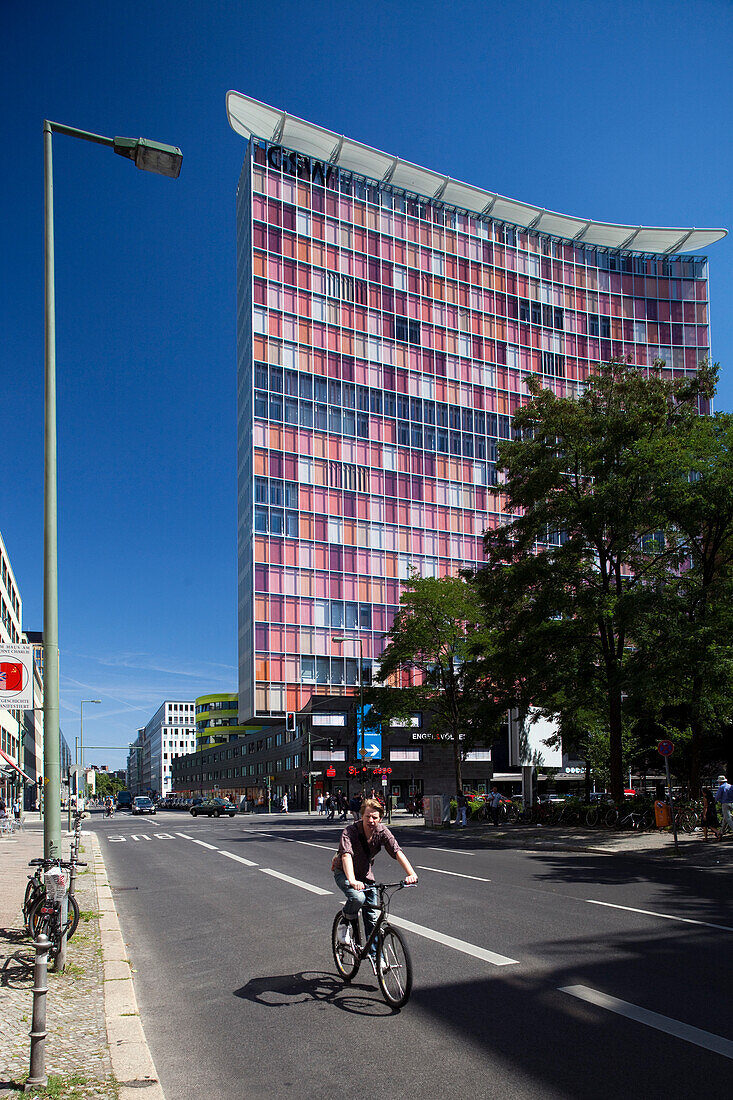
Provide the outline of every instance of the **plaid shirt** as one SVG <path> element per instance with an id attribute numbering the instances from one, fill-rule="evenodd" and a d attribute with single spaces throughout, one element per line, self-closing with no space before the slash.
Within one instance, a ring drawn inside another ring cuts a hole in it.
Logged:
<path id="1" fill-rule="evenodd" d="M 373 860 L 383 846 L 394 859 L 401 849 L 390 830 L 380 823 L 373 831 L 371 839 L 367 841 L 361 821 L 345 827 L 341 835 L 338 851 L 339 858 L 348 853 L 352 856 L 355 879 L 359 881 L 375 882 L 372 870 Z"/>

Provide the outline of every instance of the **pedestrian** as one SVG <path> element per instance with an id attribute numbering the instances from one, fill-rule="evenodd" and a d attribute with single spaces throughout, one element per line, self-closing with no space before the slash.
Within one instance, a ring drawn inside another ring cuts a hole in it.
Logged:
<path id="1" fill-rule="evenodd" d="M 361 798 L 360 798 L 359 794 L 354 794 L 349 803 L 349 808 L 353 816 L 354 822 L 358 822 L 360 815 Z"/>
<path id="2" fill-rule="evenodd" d="M 285 814 L 289 814 L 288 803 L 288 796 L 286 792 L 282 797 L 281 804 L 281 811 Z"/>
<path id="3" fill-rule="evenodd" d="M 498 827 L 501 806 L 503 798 L 496 785 L 492 786 L 488 801 L 491 810 L 492 822 L 494 827 Z"/>
<path id="4" fill-rule="evenodd" d="M 467 798 L 463 789 L 459 789 L 457 796 L 456 828 L 467 827 Z"/>
<path id="5" fill-rule="evenodd" d="M 721 840 L 727 829 L 733 834 L 733 784 L 730 783 L 726 775 L 719 775 L 718 778 L 719 787 L 715 793 L 715 800 L 721 804 L 722 820 L 719 836 Z"/>
<path id="6" fill-rule="evenodd" d="M 702 789 L 703 803 L 703 813 L 701 822 L 704 832 L 704 842 L 709 841 L 708 832 L 709 828 L 713 830 L 716 839 L 720 840 L 720 833 L 718 830 L 718 819 L 717 808 L 711 788 L 707 787 Z"/>
<path id="7" fill-rule="evenodd" d="M 21 805 L 20 801 L 16 796 L 13 806 L 14 817 L 16 821 L 20 821 L 21 813 Z"/>
<path id="8" fill-rule="evenodd" d="M 338 808 L 340 815 L 340 820 L 345 821 L 348 819 L 348 801 L 345 795 L 340 788 L 337 793 Z"/>
<path id="9" fill-rule="evenodd" d="M 317 797 L 316 803 L 317 807 L 317 811 L 319 815 L 323 814 L 324 810 L 324 801 L 323 794 L 319 793 Z"/>
<path id="10" fill-rule="evenodd" d="M 335 819 L 335 813 L 337 805 L 335 797 L 333 794 L 329 793 L 326 800 L 327 820 L 331 821 Z"/>
<path id="11" fill-rule="evenodd" d="M 7 814 L 6 804 L 4 798 L 0 794 L 0 818 L 6 818 Z"/>

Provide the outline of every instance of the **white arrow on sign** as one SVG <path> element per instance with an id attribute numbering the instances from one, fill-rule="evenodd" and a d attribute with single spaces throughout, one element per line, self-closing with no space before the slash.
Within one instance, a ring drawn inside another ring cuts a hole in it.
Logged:
<path id="1" fill-rule="evenodd" d="M 372 759 L 379 756 L 380 752 L 379 744 L 374 743 L 367 743 L 366 748 L 366 753 L 369 758 Z"/>

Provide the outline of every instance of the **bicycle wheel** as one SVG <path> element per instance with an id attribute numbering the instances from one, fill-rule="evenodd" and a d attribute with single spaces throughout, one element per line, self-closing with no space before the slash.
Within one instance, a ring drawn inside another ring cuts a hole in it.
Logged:
<path id="1" fill-rule="evenodd" d="M 639 829 L 644 830 L 650 829 L 654 824 L 654 816 L 652 810 L 645 810 L 641 815 L 639 822 Z"/>
<path id="2" fill-rule="evenodd" d="M 600 815 L 597 807 L 591 807 L 586 814 L 585 822 L 588 827 L 594 827 L 598 825 Z"/>
<path id="3" fill-rule="evenodd" d="M 351 925 L 354 933 L 358 937 L 358 923 L 348 922 L 340 910 L 333 921 L 331 941 L 333 956 L 338 974 L 347 982 L 351 981 L 357 973 L 361 961 L 359 957 L 349 945 L 341 942 L 338 938 L 338 930 L 343 925 Z"/>
<path id="4" fill-rule="evenodd" d="M 24 921 L 27 933 L 32 934 L 29 919 L 31 910 L 38 898 L 43 896 L 43 887 L 38 885 L 35 880 L 29 880 L 26 890 L 23 906 Z"/>
<path id="5" fill-rule="evenodd" d="M 616 807 L 612 807 L 607 812 L 604 820 L 607 827 L 612 828 L 617 825 L 619 818 L 619 812 Z"/>
<path id="6" fill-rule="evenodd" d="M 393 928 L 389 926 L 383 928 L 379 936 L 377 947 L 377 977 L 381 992 L 387 1004 L 394 1009 L 400 1009 L 409 999 L 412 986 L 412 964 L 408 949 L 400 934 Z"/>
<path id="7" fill-rule="evenodd" d="M 41 927 L 48 915 L 41 912 L 45 899 L 45 892 L 33 903 L 28 917 L 27 928 L 30 935 L 36 940 L 42 929 L 51 938 L 47 929 Z M 79 907 L 75 897 L 70 895 L 68 899 L 68 911 L 66 927 L 67 940 L 71 938 L 77 928 L 80 917 Z"/>
<path id="8" fill-rule="evenodd" d="M 697 825 L 697 818 L 693 811 L 683 811 L 680 816 L 680 824 L 684 832 L 688 833 L 692 833 L 695 829 Z"/>
<path id="9" fill-rule="evenodd" d="M 77 929 L 80 917 L 80 912 L 77 900 L 74 895 L 69 895 L 68 899 L 67 936 L 67 940 L 71 938 Z"/>

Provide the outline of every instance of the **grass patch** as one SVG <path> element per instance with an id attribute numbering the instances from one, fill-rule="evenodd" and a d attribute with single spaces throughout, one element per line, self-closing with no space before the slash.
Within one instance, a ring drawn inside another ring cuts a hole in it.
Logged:
<path id="1" fill-rule="evenodd" d="M 49 1075 L 47 1085 L 43 1087 L 37 1087 L 26 1093 L 21 1092 L 14 1094 L 18 1097 L 29 1096 L 37 1100 L 83 1100 L 90 1094 L 80 1091 L 81 1087 L 86 1086 L 88 1082 L 86 1078 L 80 1075 L 73 1074 L 71 1075 Z"/>
<path id="2" fill-rule="evenodd" d="M 88 922 L 94 919 L 98 919 L 101 915 L 100 911 L 90 910 L 80 910 L 80 919 L 86 922 Z"/>
<path id="3" fill-rule="evenodd" d="M 63 974 L 64 976 L 72 978 L 78 978 L 84 976 L 86 973 L 86 969 L 77 964 L 72 962 L 67 962 Z"/>

